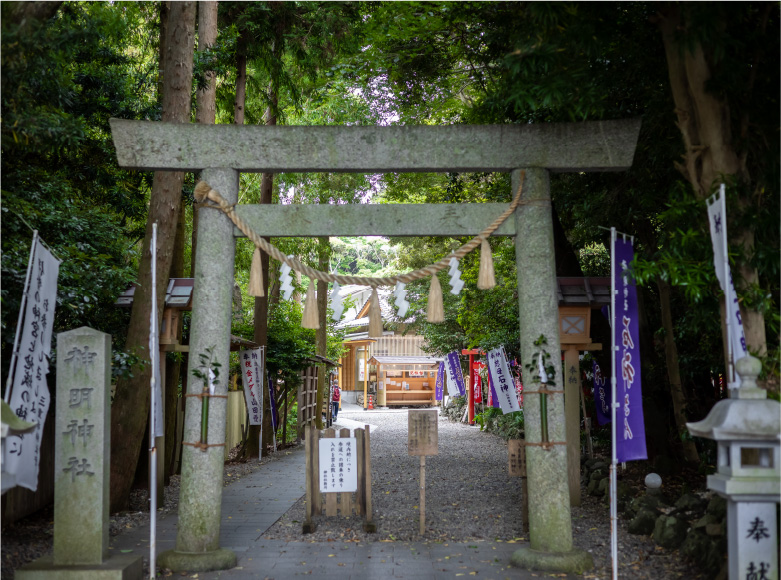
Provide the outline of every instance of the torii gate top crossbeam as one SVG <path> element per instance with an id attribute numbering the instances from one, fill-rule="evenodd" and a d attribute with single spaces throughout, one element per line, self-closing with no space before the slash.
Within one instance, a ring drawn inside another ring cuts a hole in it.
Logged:
<path id="1" fill-rule="evenodd" d="M 231 168 L 243 172 L 345 172 L 368 173 L 401 172 L 459 172 L 480 171 L 505 172 L 524 167 L 542 167 L 554 172 L 622 171 L 631 166 L 640 127 L 640 119 L 553 124 L 507 125 L 393 126 L 267 126 L 179 124 L 111 119 L 110 125 L 120 167 L 146 170 L 197 171 L 211 167 Z"/>

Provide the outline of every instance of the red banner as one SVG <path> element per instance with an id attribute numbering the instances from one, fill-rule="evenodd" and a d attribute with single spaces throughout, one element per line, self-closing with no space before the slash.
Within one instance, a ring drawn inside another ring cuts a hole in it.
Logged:
<path id="1" fill-rule="evenodd" d="M 484 368 L 485 364 L 482 362 L 476 361 L 472 369 L 471 383 L 473 391 L 473 398 L 475 403 L 482 403 L 482 385 L 481 378 L 479 373 L 480 369 Z"/>

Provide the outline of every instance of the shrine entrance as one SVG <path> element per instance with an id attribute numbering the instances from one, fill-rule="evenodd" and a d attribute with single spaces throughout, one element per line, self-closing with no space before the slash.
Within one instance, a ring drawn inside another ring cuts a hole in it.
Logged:
<path id="1" fill-rule="evenodd" d="M 518 191 L 525 174 L 521 202 L 508 219 L 491 234 L 515 237 L 521 356 L 527 362 L 541 354 L 559 356 L 560 348 L 549 172 L 621 171 L 630 168 L 640 128 L 640 119 L 567 124 L 356 127 L 327 126 L 301 127 L 172 124 L 111 119 L 111 129 L 120 167 L 143 170 L 202 171 L 201 179 L 230 205 L 238 202 L 239 172 L 511 172 L 513 193 Z M 530 548 L 517 551 L 512 560 L 516 565 L 555 570 L 585 570 L 591 566 L 590 554 L 573 549 L 567 462 L 563 377 L 557 376 L 525 399 Z M 228 207 L 261 237 L 369 236 L 472 236 L 481 233 L 510 205 L 483 203 L 478 204 L 296 205 L 262 205 Z M 159 562 L 172 569 L 194 571 L 233 568 L 236 554 L 219 546 L 223 458 L 221 447 L 196 448 L 187 445 L 183 450 L 180 506 L 176 548 L 160 555 Z M 200 211 L 191 333 L 189 376 L 198 364 L 198 355 L 210 351 L 214 360 L 227 367 L 236 236 L 244 236 L 220 210 Z M 201 428 L 199 398 L 187 397 L 184 441 L 198 441 Z M 215 398 L 208 429 L 209 444 L 220 444 L 225 434 L 225 404 Z M 193 381 L 188 383 L 188 395 L 201 388 Z M 224 394 L 225 385 L 218 385 L 217 395 Z"/>

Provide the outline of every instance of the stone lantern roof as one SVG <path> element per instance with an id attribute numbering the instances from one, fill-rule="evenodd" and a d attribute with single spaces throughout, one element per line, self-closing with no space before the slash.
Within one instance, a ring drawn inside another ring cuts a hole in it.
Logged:
<path id="1" fill-rule="evenodd" d="M 706 418 L 701 421 L 687 424 L 692 435 L 719 441 L 736 440 L 774 441 L 781 440 L 781 417 L 778 403 L 766 400 L 766 391 L 756 386 L 756 379 L 761 369 L 761 362 L 753 357 L 745 357 L 736 361 L 736 370 L 742 380 L 741 387 L 732 391 L 731 398 L 720 401 L 714 406 Z"/>

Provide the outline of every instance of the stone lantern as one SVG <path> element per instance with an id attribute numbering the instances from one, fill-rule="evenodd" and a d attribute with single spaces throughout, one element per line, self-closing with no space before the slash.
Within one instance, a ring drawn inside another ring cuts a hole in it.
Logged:
<path id="1" fill-rule="evenodd" d="M 778 539 L 776 515 L 781 489 L 781 407 L 778 402 L 766 399 L 766 391 L 757 386 L 756 379 L 761 369 L 760 360 L 748 356 L 736 361 L 735 368 L 741 379 L 741 386 L 731 391 L 731 397 L 718 402 L 703 421 L 686 424 L 693 435 L 715 440 L 718 445 L 717 472 L 707 478 L 708 487 L 728 500 L 728 568 L 730 580 L 747 578 L 769 580 L 778 580 Z"/>

